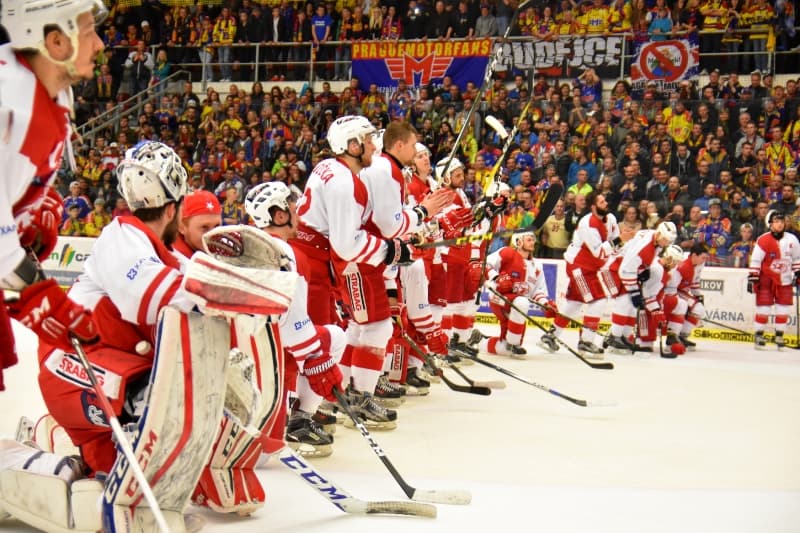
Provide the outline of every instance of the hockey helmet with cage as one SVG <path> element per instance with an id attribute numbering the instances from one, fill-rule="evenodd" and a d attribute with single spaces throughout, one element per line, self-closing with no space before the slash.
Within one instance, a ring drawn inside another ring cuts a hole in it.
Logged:
<path id="1" fill-rule="evenodd" d="M 188 192 L 187 173 L 179 156 L 168 146 L 160 142 L 146 141 L 135 146 L 127 151 L 125 158 L 117 166 L 118 191 L 126 201 L 132 211 L 144 208 L 154 208 L 161 207 L 171 202 L 179 202 Z"/>
<path id="2" fill-rule="evenodd" d="M 774 209 L 768 211 L 766 215 L 765 220 L 767 226 L 770 226 L 773 220 L 785 220 L 785 215 L 784 213 Z"/>
<path id="3" fill-rule="evenodd" d="M 73 57 L 63 63 L 69 63 L 75 60 L 78 52 L 78 38 L 79 34 L 78 17 L 82 14 L 90 12 L 94 15 L 94 24 L 99 25 L 106 17 L 108 12 L 102 0 L 61 0 L 57 2 L 50 0 L 3 0 L 2 5 L 2 14 L 0 21 L 7 32 L 11 46 L 16 49 L 35 49 L 50 57 L 45 45 L 45 28 L 56 26 L 66 35 L 70 38 L 73 46 Z"/>
<path id="4" fill-rule="evenodd" d="M 655 234 L 657 239 L 667 239 L 669 244 L 673 244 L 677 237 L 677 229 L 674 223 L 670 221 L 665 221 L 658 224 L 655 229 Z"/>
<path id="5" fill-rule="evenodd" d="M 684 251 L 680 246 L 672 244 L 666 247 L 662 253 L 662 257 L 671 267 L 683 260 L 684 256 Z"/>
<path id="6" fill-rule="evenodd" d="M 257 228 L 264 228 L 272 224 L 272 217 L 270 210 L 273 206 L 285 211 L 289 211 L 289 203 L 295 200 L 294 194 L 289 187 L 282 182 L 278 181 L 274 181 L 260 184 L 249 191 L 245 199 L 245 211 L 252 218 Z"/>
<path id="7" fill-rule="evenodd" d="M 347 153 L 349 143 L 354 140 L 363 145 L 365 139 L 369 136 L 374 135 L 377 131 L 367 118 L 362 116 L 346 115 L 335 120 L 329 128 L 327 138 L 331 151 L 336 155 L 341 155 Z"/>
<path id="8" fill-rule="evenodd" d="M 463 169 L 464 167 L 463 163 L 458 158 L 454 157 L 452 158 L 446 158 L 441 160 L 436 164 L 435 171 L 436 177 L 438 182 L 446 186 L 450 186 L 452 173 L 458 169 Z"/>

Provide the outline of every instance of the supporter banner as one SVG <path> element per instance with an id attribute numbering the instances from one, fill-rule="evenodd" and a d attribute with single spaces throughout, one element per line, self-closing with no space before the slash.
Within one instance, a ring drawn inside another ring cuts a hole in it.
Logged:
<path id="1" fill-rule="evenodd" d="M 625 42 L 625 38 L 621 36 L 598 36 L 576 36 L 561 38 L 555 41 L 538 41 L 532 40 L 523 42 L 499 43 L 495 46 L 502 47 L 502 70 L 512 69 L 523 70 L 535 69 L 552 76 L 565 77 L 574 77 L 591 67 L 603 78 L 614 78 L 619 77 Z"/>
<path id="2" fill-rule="evenodd" d="M 755 306 L 754 296 L 746 292 L 747 269 L 704 267 L 701 281 L 701 289 L 704 296 L 706 312 L 705 318 L 723 325 L 731 326 L 748 333 L 744 335 L 716 324 L 706 323 L 701 327 L 694 330 L 693 336 L 701 341 L 707 339 L 753 343 Z M 549 297 L 559 303 L 564 301 L 567 285 L 566 271 L 564 261 L 558 260 L 536 259 L 543 267 L 548 289 Z M 476 321 L 484 323 L 496 323 L 496 319 L 489 308 L 487 291 L 483 291 Z M 796 328 L 798 318 L 793 311 L 789 317 L 786 334 L 787 342 L 791 345 L 797 345 Z M 601 330 L 605 331 L 610 323 L 611 306 L 610 301 L 602 316 Z M 530 310 L 530 316 L 540 319 L 545 323 L 539 308 Z M 583 314 L 571 318 L 583 320 Z M 767 330 L 772 333 L 772 323 Z"/>
<path id="3" fill-rule="evenodd" d="M 681 81 L 697 77 L 699 73 L 699 43 L 697 35 L 693 34 L 688 39 L 655 41 L 649 41 L 637 44 L 634 53 L 634 60 L 631 66 L 630 80 L 634 93 L 639 94 L 643 91 L 648 83 L 654 82 L 661 93 L 666 94 L 677 89 Z"/>
<path id="4" fill-rule="evenodd" d="M 54 278 L 62 287 L 69 288 L 83 271 L 85 262 L 91 254 L 91 250 L 96 239 L 85 237 L 59 237 L 57 245 L 49 257 L 42 265 L 47 276 Z"/>
<path id="5" fill-rule="evenodd" d="M 361 89 L 366 92 L 371 84 L 376 84 L 382 93 L 396 89 L 398 80 L 403 80 L 411 87 L 418 87 L 430 84 L 439 85 L 445 75 L 450 76 L 453 82 L 463 90 L 469 80 L 479 84 L 483 77 L 492 47 L 491 39 L 479 39 L 460 41 L 367 41 L 352 43 L 352 74 L 359 79 Z"/>

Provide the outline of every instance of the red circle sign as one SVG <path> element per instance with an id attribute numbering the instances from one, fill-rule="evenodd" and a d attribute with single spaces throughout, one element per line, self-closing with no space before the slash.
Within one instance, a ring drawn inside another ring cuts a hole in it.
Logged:
<path id="1" fill-rule="evenodd" d="M 648 43 L 641 48 L 639 56 L 639 63 L 640 71 L 646 79 L 659 79 L 669 82 L 681 79 L 689 66 L 689 51 L 683 41 L 675 40 L 667 40 Z M 650 67 L 651 62 L 656 68 Z M 677 63 L 673 59 L 678 59 Z"/>

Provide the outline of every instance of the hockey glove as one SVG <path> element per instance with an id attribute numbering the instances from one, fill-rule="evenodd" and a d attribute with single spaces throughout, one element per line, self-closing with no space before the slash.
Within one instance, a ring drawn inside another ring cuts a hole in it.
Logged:
<path id="1" fill-rule="evenodd" d="M 486 202 L 484 206 L 485 218 L 491 219 L 500 214 L 504 211 L 507 205 L 508 198 L 502 195 L 490 200 Z"/>
<path id="2" fill-rule="evenodd" d="M 66 294 L 52 278 L 34 284 L 24 289 L 20 294 L 19 300 L 7 302 L 9 315 L 36 333 L 43 342 L 68 352 L 73 352 L 70 336 L 72 334 L 83 342 L 90 343 L 96 341 L 98 335 L 89 311 L 82 306 L 69 299 Z"/>
<path id="3" fill-rule="evenodd" d="M 555 318 L 557 314 L 557 309 L 556 304 L 553 300 L 549 300 L 544 306 L 544 317 L 551 319 Z"/>
<path id="4" fill-rule="evenodd" d="M 637 280 L 639 284 L 642 284 L 646 282 L 650 279 L 650 272 L 649 268 L 646 268 L 639 272 L 637 276 Z"/>
<path id="5" fill-rule="evenodd" d="M 470 208 L 462 207 L 448 211 L 439 218 L 439 224 L 444 233 L 443 234 L 445 239 L 455 238 L 460 237 L 463 229 L 468 227 L 473 223 L 474 219 Z"/>
<path id="6" fill-rule="evenodd" d="M 328 354 L 324 354 L 313 358 L 307 359 L 304 364 L 304 374 L 307 378 L 311 389 L 317 394 L 329 401 L 337 401 L 333 391 L 337 388 L 341 388 L 343 377 L 341 371 L 333 358 Z"/>
<path id="7" fill-rule="evenodd" d="M 448 337 L 438 328 L 435 330 L 425 334 L 425 342 L 430 353 L 437 354 L 442 354 L 446 355 L 448 351 L 447 347 L 448 343 Z"/>
<path id="8" fill-rule="evenodd" d="M 757 290 L 759 278 L 758 274 L 753 273 L 749 273 L 747 280 L 747 293 L 754 294 Z"/>
<path id="9" fill-rule="evenodd" d="M 496 286 L 496 290 L 502 294 L 508 294 L 513 292 L 514 286 L 514 278 L 509 274 L 500 274 L 495 281 Z"/>
<path id="10" fill-rule="evenodd" d="M 40 261 L 46 260 L 56 246 L 63 212 L 63 201 L 56 189 L 48 188 L 40 205 L 35 209 L 29 211 L 29 216 L 21 217 L 18 229 L 20 244 L 34 253 Z"/>
<path id="11" fill-rule="evenodd" d="M 635 290 L 629 293 L 633 306 L 637 309 L 644 309 L 644 300 L 642 296 L 641 291 Z"/>
<path id="12" fill-rule="evenodd" d="M 387 247 L 386 257 L 384 259 L 384 263 L 387 265 L 408 265 L 413 262 L 412 253 L 413 248 L 409 243 L 405 242 L 398 238 L 385 240 Z"/>
<path id="13" fill-rule="evenodd" d="M 471 260 L 468 265 L 467 274 L 470 285 L 468 288 L 470 293 L 475 293 L 481 285 L 481 280 L 482 276 L 483 268 L 481 261 L 477 260 Z"/>

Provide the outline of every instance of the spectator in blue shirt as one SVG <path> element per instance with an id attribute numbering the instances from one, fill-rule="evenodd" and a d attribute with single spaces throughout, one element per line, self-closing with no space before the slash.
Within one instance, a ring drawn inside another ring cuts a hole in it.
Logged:
<path id="1" fill-rule="evenodd" d="M 331 54 L 332 48 L 326 44 L 332 38 L 333 26 L 333 21 L 330 15 L 326 11 L 324 4 L 319 4 L 316 9 L 316 13 L 311 19 L 313 41 L 316 52 L 316 60 L 320 65 L 321 69 L 317 70 L 323 80 L 330 79 L 332 76 L 331 65 L 327 62 L 332 59 Z"/>

